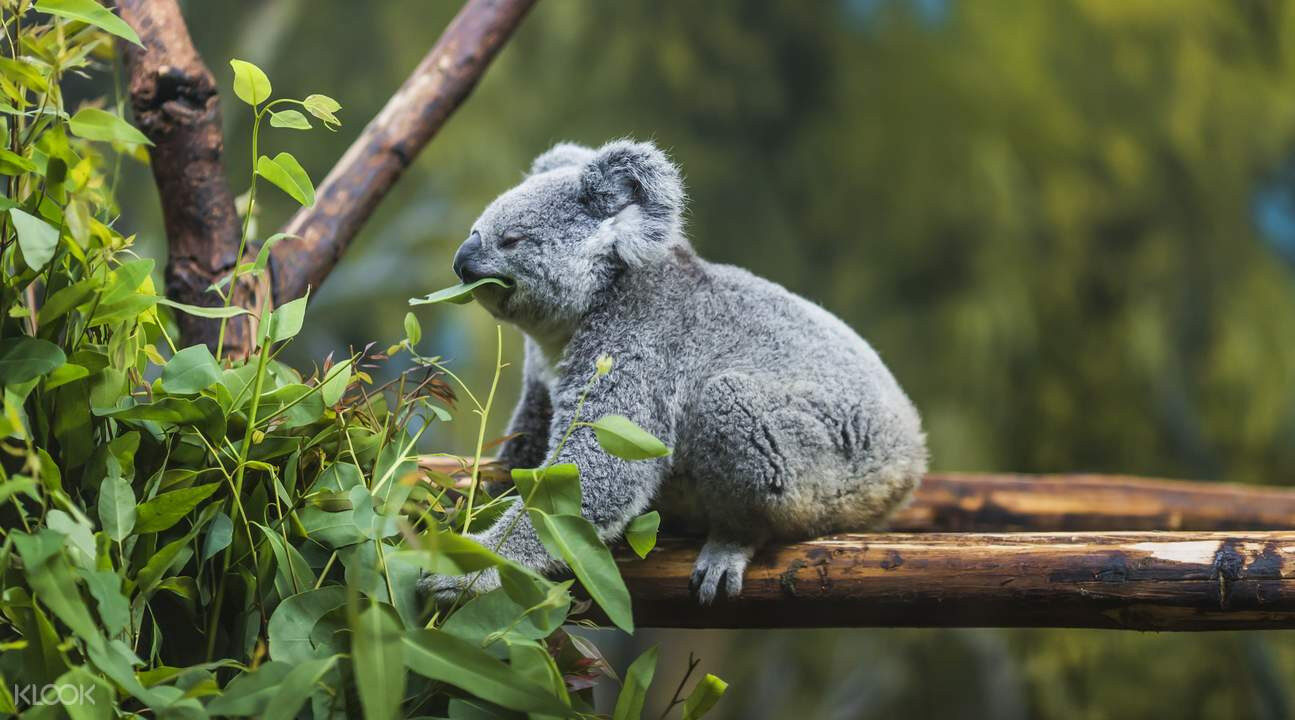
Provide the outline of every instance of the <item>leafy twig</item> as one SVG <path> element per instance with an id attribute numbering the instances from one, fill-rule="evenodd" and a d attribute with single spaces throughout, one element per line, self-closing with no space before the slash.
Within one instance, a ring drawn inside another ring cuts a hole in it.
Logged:
<path id="1" fill-rule="evenodd" d="M 673 709 L 685 701 L 680 696 L 689 678 L 701 661 L 695 657 L 694 653 L 690 652 L 688 663 L 688 667 L 672 697 L 670 703 L 660 716 L 660 720 L 664 720 Z"/>

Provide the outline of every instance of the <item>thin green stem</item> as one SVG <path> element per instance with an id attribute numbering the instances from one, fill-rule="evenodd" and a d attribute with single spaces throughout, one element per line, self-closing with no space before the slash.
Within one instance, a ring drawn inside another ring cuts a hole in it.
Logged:
<path id="1" fill-rule="evenodd" d="M 256 164 L 259 157 L 259 126 L 263 114 L 269 105 L 258 111 L 254 111 L 254 120 L 251 144 L 251 181 L 248 197 L 248 203 L 241 227 L 239 247 L 235 259 L 228 290 L 225 295 L 223 307 L 229 307 L 233 298 L 239 273 L 247 243 L 250 221 L 254 211 L 257 186 Z M 221 360 L 228 318 L 222 318 L 219 326 L 216 358 L 218 362 Z"/>
<path id="2" fill-rule="evenodd" d="M 466 383 L 462 380 L 447 367 L 439 363 L 431 362 L 430 365 L 440 371 L 443 372 L 455 381 L 465 393 L 479 412 L 484 408 L 472 392 Z"/>
<path id="3" fill-rule="evenodd" d="M 478 484 L 480 472 L 480 465 L 488 420 L 502 370 L 502 331 L 500 325 L 496 325 L 497 344 L 496 349 L 496 362 L 491 385 L 485 405 L 480 411 L 480 419 L 465 513 L 463 529 L 466 533 L 471 525 L 476 488 Z"/>
<path id="4" fill-rule="evenodd" d="M 271 343 L 266 342 L 262 344 L 258 358 L 257 370 L 251 403 L 248 413 L 248 428 L 239 452 L 239 463 L 235 469 L 234 487 L 232 496 L 241 521 L 247 534 L 251 539 L 250 526 L 240 503 L 245 475 L 247 457 L 253 442 L 257 414 L 263 390 Z M 211 614 L 206 657 L 209 662 L 214 654 L 215 640 L 215 627 L 221 611 L 229 569 L 232 558 L 233 549 L 232 545 L 224 551 L 223 569 Z M 255 553 L 255 541 L 249 540 L 250 547 Z"/>

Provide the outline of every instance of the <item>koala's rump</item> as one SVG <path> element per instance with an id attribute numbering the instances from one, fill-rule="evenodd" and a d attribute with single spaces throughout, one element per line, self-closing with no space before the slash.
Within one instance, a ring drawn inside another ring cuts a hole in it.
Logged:
<path id="1" fill-rule="evenodd" d="M 730 524 L 732 533 L 758 526 L 770 537 L 795 537 L 842 529 L 863 529 L 875 525 L 907 498 L 925 469 L 926 453 L 917 413 L 877 354 L 855 333 L 829 313 L 782 288 L 733 267 L 708 266 L 709 279 L 688 320 L 695 343 L 682 354 L 698 358 L 680 420 L 674 471 L 660 493 L 658 505 L 688 530 L 705 522 Z"/>

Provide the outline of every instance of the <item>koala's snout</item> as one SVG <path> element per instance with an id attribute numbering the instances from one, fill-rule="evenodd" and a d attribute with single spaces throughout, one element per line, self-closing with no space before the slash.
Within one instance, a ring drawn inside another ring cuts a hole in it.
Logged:
<path id="1" fill-rule="evenodd" d="M 480 252 L 482 245 L 481 234 L 474 230 L 457 251 L 453 260 L 453 270 L 462 282 L 468 283 L 483 278 L 483 274 L 475 270 L 473 261 Z"/>

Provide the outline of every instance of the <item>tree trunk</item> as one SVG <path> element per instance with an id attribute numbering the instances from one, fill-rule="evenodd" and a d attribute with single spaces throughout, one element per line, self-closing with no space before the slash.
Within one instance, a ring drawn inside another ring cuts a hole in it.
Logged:
<path id="1" fill-rule="evenodd" d="M 204 306 L 221 305 L 221 299 L 207 288 L 234 268 L 241 230 L 232 193 L 225 174 L 219 98 L 216 82 L 194 47 L 176 0 L 119 0 L 120 16 L 139 33 L 144 49 L 125 41 L 119 42 L 129 79 L 129 90 L 135 122 L 156 147 L 151 149 L 151 166 L 160 195 L 169 252 L 165 275 L 167 296 L 179 302 Z M 205 343 L 215 351 L 219 322 L 177 312 L 183 344 Z M 241 318 L 229 322 L 225 345 L 236 350 L 250 346 L 249 322 Z M 249 280 L 235 289 L 234 303 L 246 307 L 254 307 L 256 285 Z"/>

